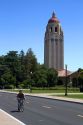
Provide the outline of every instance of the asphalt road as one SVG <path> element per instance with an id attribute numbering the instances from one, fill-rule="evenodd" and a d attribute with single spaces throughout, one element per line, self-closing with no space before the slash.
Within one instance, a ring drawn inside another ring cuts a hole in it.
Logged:
<path id="1" fill-rule="evenodd" d="M 0 92 L 0 108 L 7 112 L 18 119 L 23 122 L 27 125 L 83 125 L 83 106 L 82 104 L 78 104 L 72 103 L 61 101 L 48 99 L 42 98 L 33 97 L 29 96 L 25 96 L 26 98 L 25 104 L 25 108 L 24 112 L 18 112 L 17 109 L 17 105 L 16 94 L 14 94 L 4 93 Z"/>

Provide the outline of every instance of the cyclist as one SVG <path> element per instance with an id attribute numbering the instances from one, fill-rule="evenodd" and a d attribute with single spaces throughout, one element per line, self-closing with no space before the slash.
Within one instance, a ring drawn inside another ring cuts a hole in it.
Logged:
<path id="1" fill-rule="evenodd" d="M 25 98 L 23 93 L 22 90 L 19 90 L 19 93 L 17 94 L 18 106 L 18 111 L 20 111 L 21 105 L 23 108 L 24 103 L 23 105 Z"/>

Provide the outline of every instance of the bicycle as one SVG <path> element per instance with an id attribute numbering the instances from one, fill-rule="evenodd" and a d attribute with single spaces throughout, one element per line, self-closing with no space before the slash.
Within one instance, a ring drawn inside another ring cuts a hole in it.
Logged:
<path id="1" fill-rule="evenodd" d="M 19 112 L 23 112 L 24 110 L 24 99 L 18 98 L 18 110 Z"/>

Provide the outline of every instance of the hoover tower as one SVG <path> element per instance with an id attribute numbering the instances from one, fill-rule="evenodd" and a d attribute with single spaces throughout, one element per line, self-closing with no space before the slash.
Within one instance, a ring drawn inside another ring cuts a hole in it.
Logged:
<path id="1" fill-rule="evenodd" d="M 59 21 L 55 15 L 54 11 L 53 13 L 52 16 L 48 21 L 48 25 L 47 23 L 46 29 L 44 41 L 44 62 L 45 66 L 49 68 L 53 68 L 57 70 L 61 70 L 64 69 L 64 38 L 63 31 L 62 29 Z"/>

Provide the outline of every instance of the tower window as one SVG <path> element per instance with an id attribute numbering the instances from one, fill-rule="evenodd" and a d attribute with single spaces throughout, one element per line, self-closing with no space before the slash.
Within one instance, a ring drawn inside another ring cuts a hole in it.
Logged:
<path id="1" fill-rule="evenodd" d="M 51 28 L 51 33 L 52 31 L 52 26 Z"/>
<path id="2" fill-rule="evenodd" d="M 55 27 L 55 32 L 57 32 L 57 27 Z"/>

